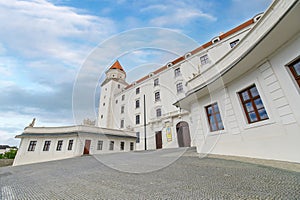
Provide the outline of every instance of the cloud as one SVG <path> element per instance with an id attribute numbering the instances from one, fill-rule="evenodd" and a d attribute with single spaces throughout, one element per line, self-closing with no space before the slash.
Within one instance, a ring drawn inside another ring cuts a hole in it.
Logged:
<path id="1" fill-rule="evenodd" d="M 157 4 L 148 6 L 141 9 L 141 12 L 154 13 L 155 16 L 150 20 L 150 24 L 154 26 L 170 26 L 175 25 L 178 27 L 186 25 L 190 23 L 194 20 L 205 19 L 203 20 L 215 21 L 218 19 L 217 18 L 211 14 L 208 13 L 203 10 L 201 6 L 197 6 L 201 4 L 199 4 L 193 5 L 186 1 L 182 1 L 178 2 L 173 2 L 162 4 Z"/>
<path id="2" fill-rule="evenodd" d="M 60 6 L 56 6 L 44 0 L 34 1 L 21 1 L 5 0 L 0 2 L 0 35 L 5 45 L 12 50 L 17 52 L 22 56 L 29 58 L 38 58 L 43 57 L 60 59 L 71 64 L 79 64 L 84 57 L 86 49 L 87 42 L 99 42 L 99 38 L 106 37 L 114 32 L 115 32 L 115 26 L 113 21 L 108 18 L 99 17 L 86 14 L 80 14 L 78 10 L 70 7 Z"/>

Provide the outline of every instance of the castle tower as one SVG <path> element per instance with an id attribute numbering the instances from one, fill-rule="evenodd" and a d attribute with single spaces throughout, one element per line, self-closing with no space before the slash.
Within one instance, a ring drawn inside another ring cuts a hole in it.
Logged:
<path id="1" fill-rule="evenodd" d="M 114 95 L 122 91 L 128 84 L 125 80 L 126 76 L 126 73 L 121 65 L 118 60 L 114 62 L 114 64 L 104 73 L 106 74 L 106 78 L 105 79 L 101 85 L 101 92 L 99 105 L 98 126 L 108 128 L 116 128 L 114 127 L 113 126 L 113 119 L 114 121 L 112 110 L 113 112 Z"/>

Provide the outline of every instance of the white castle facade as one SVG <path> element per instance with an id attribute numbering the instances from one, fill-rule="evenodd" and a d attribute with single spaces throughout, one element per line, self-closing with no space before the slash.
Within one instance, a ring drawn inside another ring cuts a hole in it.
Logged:
<path id="1" fill-rule="evenodd" d="M 296 162 L 300 162 L 300 90 L 300 27 L 298 21 L 300 17 L 300 6 L 298 1 L 292 0 L 274 0 L 267 11 L 263 14 L 258 15 L 237 27 L 212 39 L 207 43 L 170 62 L 153 72 L 130 84 L 126 83 L 126 72 L 117 60 L 106 72 L 106 78 L 101 86 L 101 93 L 99 107 L 98 127 L 89 128 L 85 126 L 85 131 L 78 131 L 78 127 L 71 131 L 64 127 L 57 127 L 55 131 L 46 128 L 42 129 L 31 127 L 18 137 L 22 138 L 15 164 L 23 164 L 37 162 L 41 159 L 45 142 L 50 140 L 52 132 L 56 132 L 51 160 L 57 158 L 55 149 L 59 140 L 64 140 L 66 144 L 71 133 L 77 133 L 76 146 L 73 154 L 61 154 L 60 158 L 82 155 L 85 150 L 87 139 L 90 143 L 89 148 L 91 154 L 102 153 L 112 151 L 96 151 L 99 141 L 106 143 L 109 150 L 112 140 L 116 146 L 117 151 L 173 148 L 184 147 L 196 147 L 198 153 L 205 153 L 240 156 Z M 37 156 L 29 162 L 30 156 L 29 145 L 33 140 L 40 144 L 40 148 L 36 152 Z M 109 136 L 99 140 L 101 134 Z"/>

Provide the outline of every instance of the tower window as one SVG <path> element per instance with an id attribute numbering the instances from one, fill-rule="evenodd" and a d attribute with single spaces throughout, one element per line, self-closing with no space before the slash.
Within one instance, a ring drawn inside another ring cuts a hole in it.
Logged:
<path id="1" fill-rule="evenodd" d="M 178 93 L 182 93 L 183 91 L 183 85 L 180 81 L 180 83 L 176 84 L 177 92 Z"/>
<path id="2" fill-rule="evenodd" d="M 120 128 L 124 128 L 124 120 L 122 119 L 120 124 Z"/>
<path id="3" fill-rule="evenodd" d="M 155 102 L 160 101 L 160 92 L 155 92 Z"/>
<path id="4" fill-rule="evenodd" d="M 43 151 L 49 151 L 50 147 L 51 141 L 45 141 L 43 149 Z"/>
<path id="5" fill-rule="evenodd" d="M 28 151 L 34 151 L 37 143 L 37 141 L 30 141 L 28 149 Z"/>
<path id="6" fill-rule="evenodd" d="M 139 94 L 140 92 L 140 88 L 138 88 L 140 87 L 136 88 L 136 94 Z"/>
<path id="7" fill-rule="evenodd" d="M 140 115 L 136 115 L 136 124 L 140 124 Z"/>
<path id="8" fill-rule="evenodd" d="M 121 114 L 124 113 L 124 108 L 126 107 L 122 106 L 121 107 Z"/>
<path id="9" fill-rule="evenodd" d="M 73 140 L 69 140 L 68 149 L 68 150 L 72 150 L 73 142 Z"/>
<path id="10" fill-rule="evenodd" d="M 125 95 L 122 95 L 122 101 L 126 100 L 125 99 Z"/>
<path id="11" fill-rule="evenodd" d="M 239 39 L 236 40 L 230 43 L 230 46 L 232 49 L 235 45 L 236 47 L 236 45 L 239 41 Z"/>
<path id="12" fill-rule="evenodd" d="M 136 100 L 135 104 L 135 108 L 139 108 L 140 106 L 140 100 L 138 100 L 140 99 Z"/>
<path id="13" fill-rule="evenodd" d="M 56 152 L 57 151 L 61 151 L 63 143 L 63 140 L 59 140 L 57 144 Z"/>
<path id="14" fill-rule="evenodd" d="M 136 132 L 136 143 L 140 143 L 140 132 Z"/>
<path id="15" fill-rule="evenodd" d="M 162 114 L 161 109 L 162 108 L 158 108 L 157 110 L 156 108 L 156 115 L 157 117 L 161 117 Z"/>

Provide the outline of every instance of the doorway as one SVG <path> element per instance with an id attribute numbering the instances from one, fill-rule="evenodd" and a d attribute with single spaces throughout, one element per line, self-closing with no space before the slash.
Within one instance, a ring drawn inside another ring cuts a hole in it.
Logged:
<path id="1" fill-rule="evenodd" d="M 85 140 L 84 152 L 82 153 L 85 155 L 89 155 L 90 151 L 90 148 L 91 140 Z"/>
<path id="2" fill-rule="evenodd" d="M 156 149 L 161 149 L 162 147 L 162 133 L 163 132 L 159 131 L 158 132 L 157 131 L 155 135 L 156 141 Z"/>
<path id="3" fill-rule="evenodd" d="M 183 121 L 179 122 L 176 126 L 177 138 L 178 142 L 178 146 L 181 147 L 189 147 L 191 146 L 191 142 L 190 135 L 189 126 L 187 122 Z"/>

